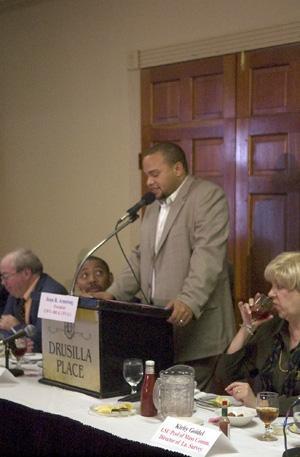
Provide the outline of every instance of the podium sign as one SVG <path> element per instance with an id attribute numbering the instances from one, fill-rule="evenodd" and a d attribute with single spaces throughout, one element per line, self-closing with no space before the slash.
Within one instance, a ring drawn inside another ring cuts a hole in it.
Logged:
<path id="1" fill-rule="evenodd" d="M 168 367 L 173 364 L 173 333 L 172 326 L 166 320 L 171 311 L 154 306 L 134 303 L 98 300 L 80 297 L 74 324 L 45 319 L 42 321 L 43 377 L 40 382 L 78 391 L 98 397 L 111 397 L 125 394 L 130 392 L 130 388 L 123 378 L 122 367 L 124 358 L 133 357 L 155 360 L 157 372 Z"/>
<path id="2" fill-rule="evenodd" d="M 43 372 L 43 378 L 50 380 L 77 388 L 93 392 L 100 392 L 100 368 L 99 345 L 99 313 L 95 310 L 89 309 L 77 308 L 76 319 L 74 324 L 51 320 L 43 319 L 42 326 Z"/>

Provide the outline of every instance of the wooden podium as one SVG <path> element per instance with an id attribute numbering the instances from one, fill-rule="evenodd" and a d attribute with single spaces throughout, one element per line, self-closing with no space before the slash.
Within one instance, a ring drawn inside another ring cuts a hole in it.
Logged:
<path id="1" fill-rule="evenodd" d="M 40 382 L 82 392 L 93 396 L 102 398 L 123 395 L 130 392 L 129 386 L 123 378 L 122 365 L 125 358 L 136 357 L 144 360 L 153 359 L 156 364 L 156 372 L 165 369 L 173 364 L 173 327 L 167 321 L 170 311 L 156 306 L 134 303 L 114 301 L 106 301 L 80 297 L 76 317 L 75 323 L 71 324 L 52 320 L 42 319 L 43 377 Z"/>

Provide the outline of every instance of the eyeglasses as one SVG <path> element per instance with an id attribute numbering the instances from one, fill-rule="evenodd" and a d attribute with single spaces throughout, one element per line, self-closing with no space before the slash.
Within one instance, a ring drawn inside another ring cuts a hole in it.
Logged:
<path id="1" fill-rule="evenodd" d="M 11 278 L 12 277 L 19 273 L 19 271 L 17 271 L 13 273 L 4 273 L 0 274 L 0 280 L 1 282 L 5 282 Z"/>

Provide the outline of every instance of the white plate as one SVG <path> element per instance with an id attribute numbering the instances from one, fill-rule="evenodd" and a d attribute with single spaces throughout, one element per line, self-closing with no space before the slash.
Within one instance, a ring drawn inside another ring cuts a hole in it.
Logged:
<path id="1" fill-rule="evenodd" d="M 28 363 L 24 364 L 21 364 L 22 369 L 24 370 L 24 374 L 28 376 L 40 376 L 42 373 L 42 369 L 35 363 Z"/>
<path id="2" fill-rule="evenodd" d="M 238 427 L 242 427 L 246 425 L 252 421 L 257 414 L 256 409 L 247 407 L 245 406 L 241 406 L 237 407 L 229 407 L 228 410 L 228 418 L 231 424 L 232 425 Z M 235 414 L 231 416 L 230 413 L 231 413 Z M 220 416 L 221 414 L 221 409 L 220 411 Z"/>
<path id="3" fill-rule="evenodd" d="M 122 410 L 120 409 L 122 405 L 123 404 L 117 403 L 119 404 L 97 404 L 90 406 L 90 410 L 93 414 L 108 417 L 125 417 L 130 416 L 136 414 L 136 409 L 132 408 L 127 410 Z M 103 408 L 106 406 L 112 409 L 112 411 L 106 412 L 102 411 L 104 412 L 99 411 L 99 408 Z"/>
<path id="4" fill-rule="evenodd" d="M 222 398 L 227 399 L 229 402 L 231 407 L 232 406 L 243 406 L 243 402 L 240 401 L 235 399 L 234 397 L 230 396 L 225 396 L 223 397 L 222 395 Z"/>
<path id="5" fill-rule="evenodd" d="M 23 358 L 25 360 L 23 361 L 34 362 L 41 361 L 42 359 L 43 358 L 41 353 L 26 353 Z"/>
<path id="6" fill-rule="evenodd" d="M 216 394 L 212 394 L 201 391 L 199 389 L 195 389 L 194 392 L 194 397 L 197 401 L 197 399 L 202 399 L 207 400 L 216 398 L 217 396 Z"/>
<path id="7" fill-rule="evenodd" d="M 215 404 L 214 401 L 217 398 L 222 398 L 222 400 L 226 400 L 229 402 L 229 406 L 242 406 L 243 404 L 242 402 L 237 400 L 233 397 L 232 396 L 220 395 L 212 394 L 199 391 L 195 394 L 194 398 L 197 400 L 197 399 L 202 400 L 208 403 L 210 406 L 218 408 L 222 405 L 220 404 Z"/>
<path id="8" fill-rule="evenodd" d="M 300 432 L 295 423 L 292 423 L 287 426 L 288 431 L 295 435 L 296 435 L 300 436 Z"/>

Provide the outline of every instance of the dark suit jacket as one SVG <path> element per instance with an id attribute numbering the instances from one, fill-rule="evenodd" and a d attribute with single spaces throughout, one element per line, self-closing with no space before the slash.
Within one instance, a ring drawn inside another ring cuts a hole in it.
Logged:
<path id="1" fill-rule="evenodd" d="M 41 335 L 41 319 L 37 317 L 39 306 L 40 293 L 45 292 L 63 294 L 68 294 L 66 288 L 50 276 L 45 273 L 43 273 L 37 283 L 36 286 L 31 294 L 32 304 L 30 312 L 29 323 L 35 326 L 36 332 L 32 339 L 34 342 L 34 352 L 42 352 Z M 22 300 L 9 294 L 3 314 L 10 314 L 17 318 L 22 323 L 15 327 L 16 331 L 26 326 L 22 313 Z M 8 332 L 0 331 L 5 336 L 9 335 L 13 332 Z"/>
<path id="2" fill-rule="evenodd" d="M 0 318 L 4 310 L 9 293 L 8 292 L 4 287 L 0 285 Z"/>

